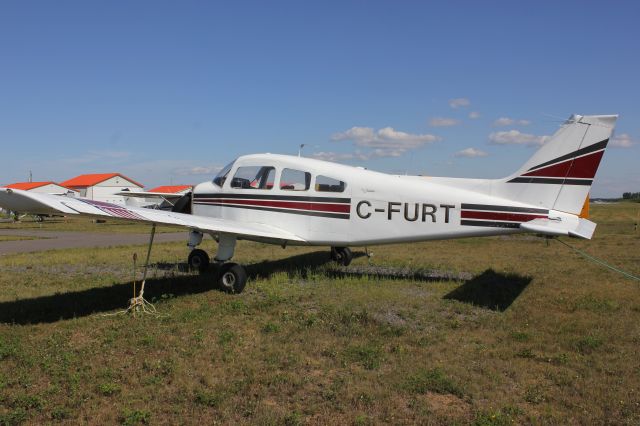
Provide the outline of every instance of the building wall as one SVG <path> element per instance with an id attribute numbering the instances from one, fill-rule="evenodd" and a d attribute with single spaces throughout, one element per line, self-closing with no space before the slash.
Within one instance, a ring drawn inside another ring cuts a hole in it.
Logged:
<path id="1" fill-rule="evenodd" d="M 114 177 L 106 180 L 92 187 L 87 188 L 86 194 L 86 198 L 92 199 L 98 201 L 108 202 L 114 204 L 125 205 L 125 197 L 114 194 L 127 189 L 132 192 L 139 192 L 143 188 L 130 181 L 119 176 Z"/>
<path id="2" fill-rule="evenodd" d="M 114 177 L 106 180 L 94 186 L 97 187 L 119 187 L 118 192 L 119 191 L 126 187 L 133 188 L 137 188 L 140 190 L 143 188 L 130 181 L 119 176 Z"/>
<path id="3" fill-rule="evenodd" d="M 46 184 L 48 185 L 40 186 L 29 191 L 37 193 L 58 194 L 66 194 L 69 190 L 70 189 L 54 184 Z"/>

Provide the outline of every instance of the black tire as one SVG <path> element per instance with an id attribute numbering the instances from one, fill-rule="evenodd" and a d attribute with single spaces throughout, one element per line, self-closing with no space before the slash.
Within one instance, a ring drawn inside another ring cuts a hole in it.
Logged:
<path id="1" fill-rule="evenodd" d="M 247 279 L 246 271 L 244 267 L 235 263 L 224 263 L 220 269 L 217 281 L 220 289 L 225 292 L 239 294 L 244 290 Z"/>
<path id="2" fill-rule="evenodd" d="M 348 247 L 337 247 L 332 248 L 331 255 L 331 259 L 344 266 L 348 266 L 353 259 L 353 254 Z"/>
<path id="3" fill-rule="evenodd" d="M 204 250 L 199 249 L 195 249 L 191 251 L 188 257 L 188 264 L 190 268 L 202 272 L 208 269 L 210 263 L 210 259 L 208 255 Z"/>
<path id="4" fill-rule="evenodd" d="M 336 247 L 331 247 L 330 255 L 330 259 L 333 261 L 338 262 L 339 260 L 337 251 Z"/>

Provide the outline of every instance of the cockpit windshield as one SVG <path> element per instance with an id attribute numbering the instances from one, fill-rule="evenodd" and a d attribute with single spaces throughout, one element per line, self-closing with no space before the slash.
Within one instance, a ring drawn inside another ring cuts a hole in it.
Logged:
<path id="1" fill-rule="evenodd" d="M 233 160 L 232 162 L 227 165 L 217 174 L 213 180 L 214 184 L 220 187 L 222 187 L 226 179 L 236 160 Z"/>

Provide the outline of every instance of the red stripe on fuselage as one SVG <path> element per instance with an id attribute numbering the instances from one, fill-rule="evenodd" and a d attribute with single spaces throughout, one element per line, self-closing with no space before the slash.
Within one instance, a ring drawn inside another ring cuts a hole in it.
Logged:
<path id="1" fill-rule="evenodd" d="M 572 178 L 592 178 L 594 177 L 604 152 L 604 150 L 578 158 L 569 160 L 533 171 L 524 174 L 521 176 L 530 176 Z"/>
<path id="2" fill-rule="evenodd" d="M 228 199 L 222 199 L 212 198 L 207 201 L 225 204 L 231 204 L 266 207 L 286 208 L 324 212 L 341 213 L 350 213 L 350 204 L 341 204 L 304 202 L 286 201 L 256 200 Z"/>
<path id="3" fill-rule="evenodd" d="M 472 211 L 461 211 L 461 217 L 467 219 L 481 219 L 488 220 L 507 221 L 511 221 L 524 222 L 539 218 L 547 218 L 547 215 L 520 214 L 516 213 L 502 213 L 494 212 Z"/>

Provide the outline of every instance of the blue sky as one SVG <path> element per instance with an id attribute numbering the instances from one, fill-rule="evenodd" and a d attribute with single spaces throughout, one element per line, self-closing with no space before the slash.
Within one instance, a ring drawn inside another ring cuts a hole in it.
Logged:
<path id="1" fill-rule="evenodd" d="M 299 144 L 305 143 L 304 155 L 332 159 L 385 172 L 487 178 L 507 176 L 529 157 L 544 135 L 550 135 L 569 114 L 619 114 L 616 145 L 608 149 L 593 187 L 593 196 L 618 196 L 624 191 L 640 191 L 640 104 L 639 4 L 633 1 L 577 2 L 449 1 L 445 2 L 349 1 L 325 2 L 63 1 L 5 1 L 0 4 L 0 184 L 26 180 L 31 169 L 35 180 L 64 180 L 81 173 L 119 171 L 149 186 L 172 183 L 196 183 L 211 178 L 216 169 L 239 155 L 256 152 L 297 153 Z"/>

